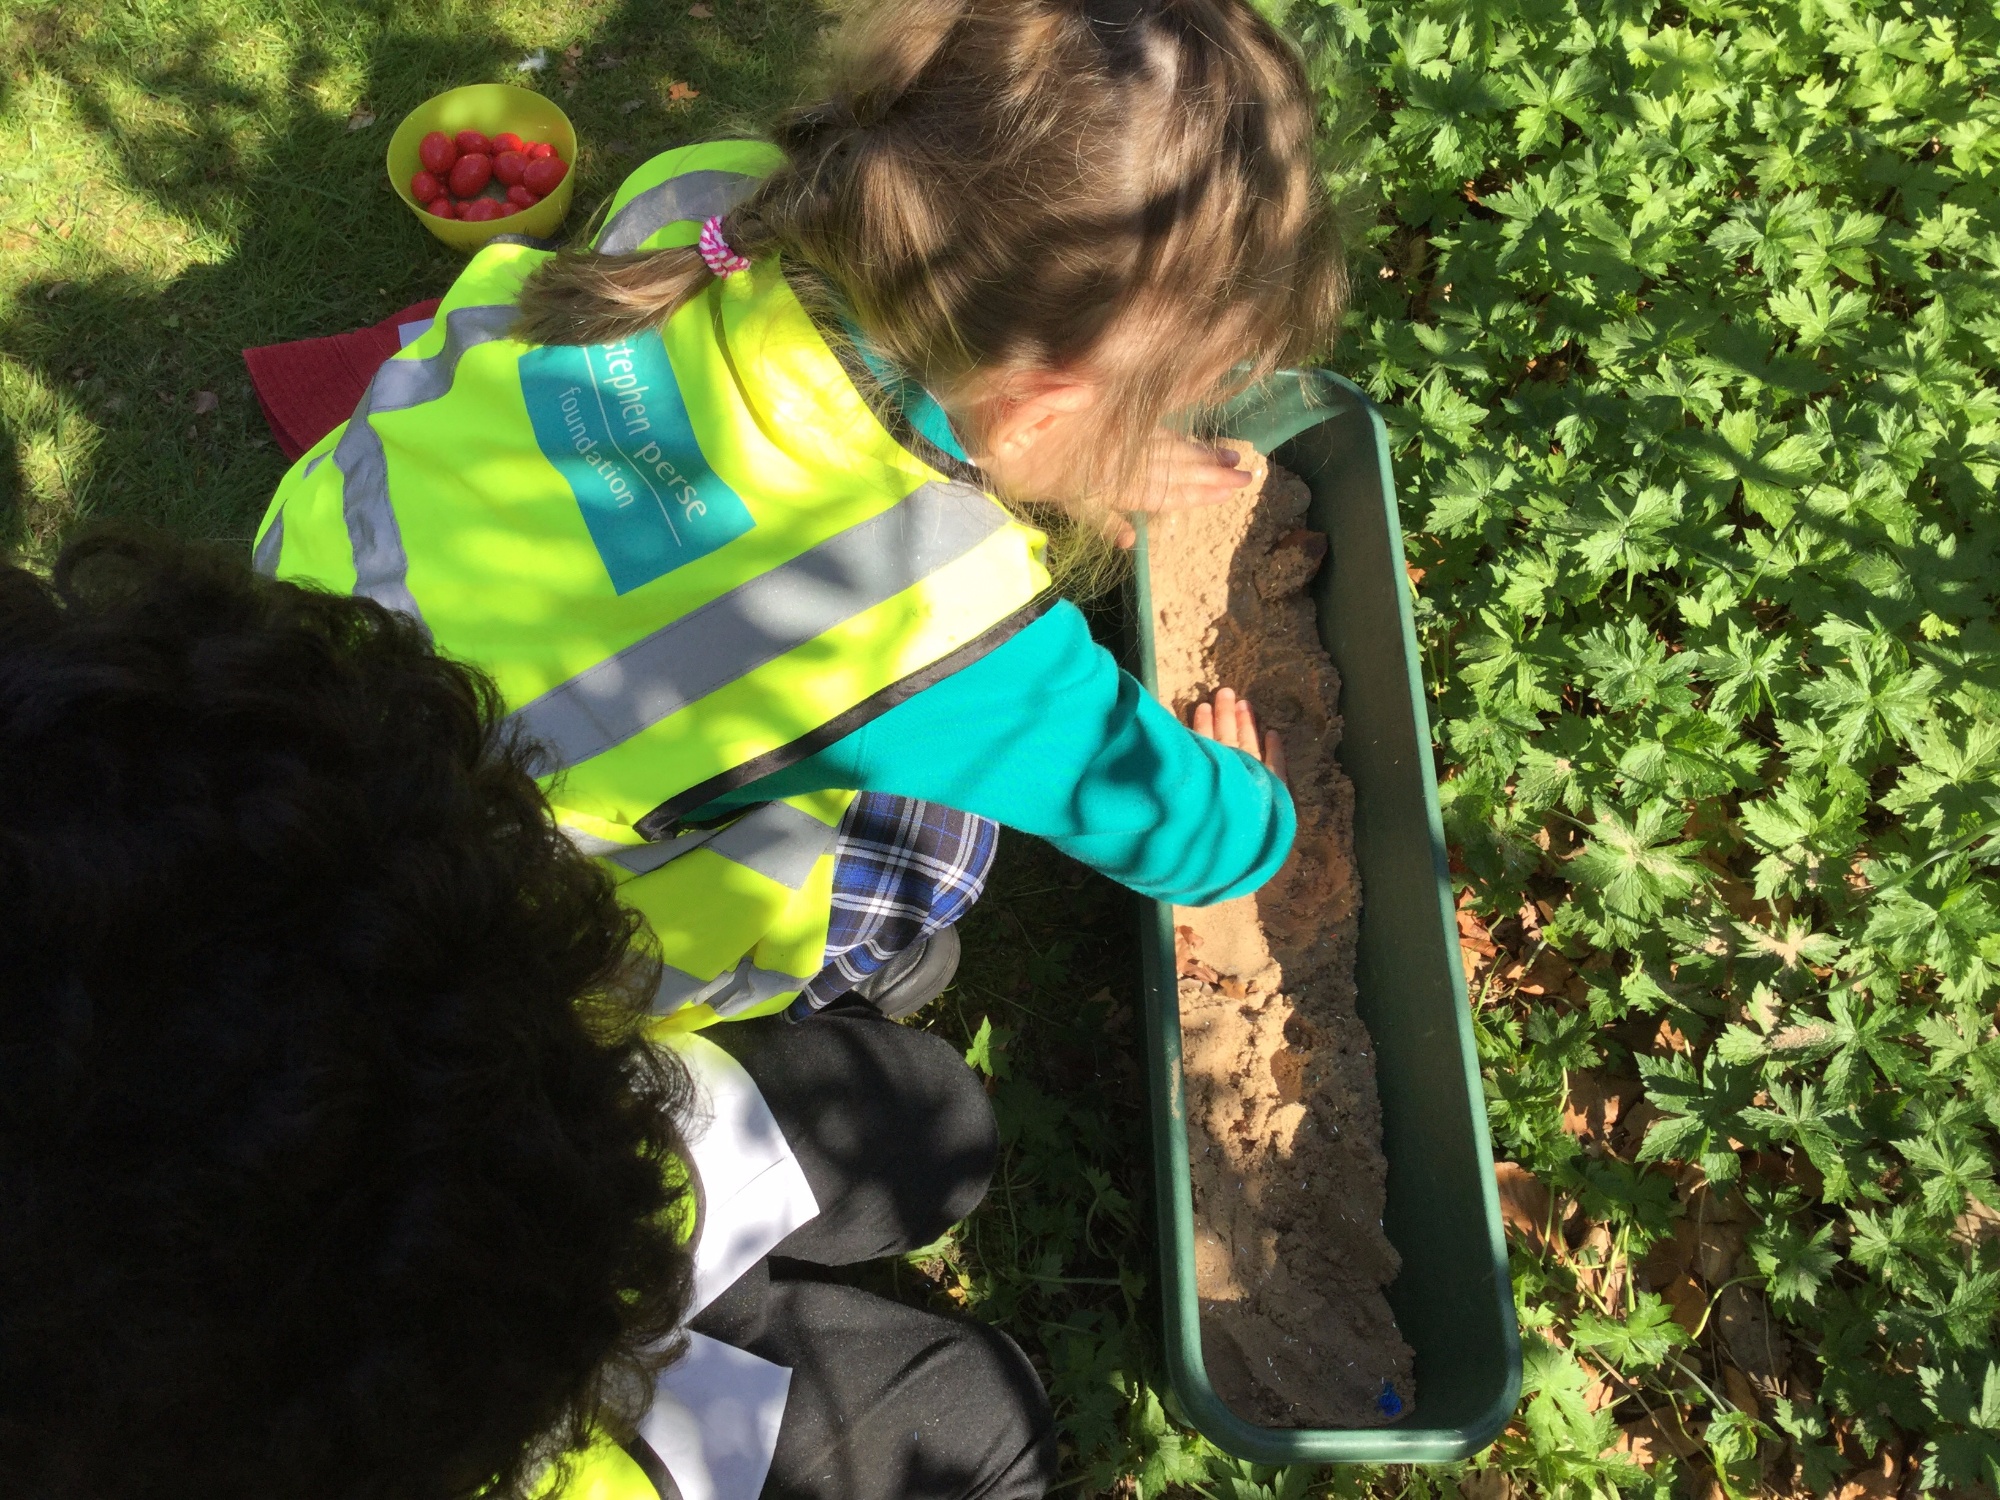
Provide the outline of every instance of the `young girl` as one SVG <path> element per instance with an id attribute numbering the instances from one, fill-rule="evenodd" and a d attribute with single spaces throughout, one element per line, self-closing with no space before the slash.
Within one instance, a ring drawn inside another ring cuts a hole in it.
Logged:
<path id="1" fill-rule="evenodd" d="M 1278 870 L 1293 836 L 1292 808 L 1248 705 L 1224 688 L 1184 729 L 1090 638 L 1080 611 L 1055 596 L 1042 520 L 1072 560 L 1131 513 L 1229 501 L 1245 481 L 1236 455 L 1176 436 L 1171 416 L 1314 350 L 1337 312 L 1339 276 L 1311 161 L 1312 106 L 1299 58 L 1243 0 L 898 0 L 848 24 L 825 99 L 778 121 L 770 144 L 734 140 L 666 152 L 627 179 L 589 248 L 559 254 L 498 242 L 473 258 L 425 335 L 382 368 L 352 419 L 304 457 L 281 485 L 256 547 L 265 570 L 364 594 L 420 619 L 442 651 L 476 662 L 499 682 L 514 731 L 535 741 L 564 830 L 612 866 L 668 963 L 654 1009 L 675 1029 L 860 996 L 897 1015 L 942 989 L 956 958 L 949 925 L 979 893 L 999 822 L 1037 835 L 1143 894 L 1199 905 L 1250 892 Z"/>
<path id="2" fill-rule="evenodd" d="M 849 24 L 824 101 L 779 121 L 771 143 L 720 142 L 658 156 L 621 187 L 591 248 L 563 255 L 497 242 L 472 259 L 426 334 L 380 369 L 351 420 L 307 453 L 282 484 L 256 546 L 265 571 L 367 596 L 420 622 L 437 648 L 490 674 L 570 840 L 603 860 L 665 960 L 651 1006 L 707 1097 L 712 1157 L 692 1161 L 705 1203 L 695 1251 L 720 1265 L 689 1331 L 702 1355 L 663 1375 L 631 1444 L 579 1474 L 573 1494 L 1031 1500 L 1050 1482 L 1054 1447 L 1046 1403 L 1021 1355 L 991 1329 L 944 1333 L 893 1305 L 795 1270 L 906 1250 L 976 1200 L 992 1157 L 983 1094 L 936 1039 L 853 1012 L 900 1013 L 940 990 L 953 963 L 950 924 L 979 893 L 998 821 L 1039 835 L 1136 890 L 1185 903 L 1217 902 L 1261 885 L 1288 853 L 1293 812 L 1245 704 L 1221 689 L 1187 730 L 1118 669 L 1053 587 L 1041 518 L 1075 555 L 1134 512 L 1225 501 L 1239 493 L 1237 458 L 1175 436 L 1172 415 L 1314 349 L 1334 317 L 1337 283 L 1310 159 L 1311 103 L 1298 59 L 1243 0 L 895 0 Z M 934 1091 L 911 1058 L 921 1042 L 949 1064 Z M 797 1028 L 776 1017 L 785 1008 L 844 1012 Z M 462 875 L 444 853 L 430 879 L 457 890 Z"/>

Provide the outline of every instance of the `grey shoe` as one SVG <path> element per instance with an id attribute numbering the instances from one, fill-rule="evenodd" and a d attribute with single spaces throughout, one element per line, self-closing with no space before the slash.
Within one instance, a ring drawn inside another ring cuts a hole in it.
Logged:
<path id="1" fill-rule="evenodd" d="M 892 956 L 886 964 L 852 991 L 890 1020 L 908 1017 L 938 997 L 954 978 L 960 960 L 961 946 L 956 928 L 948 925 L 924 940 Z"/>

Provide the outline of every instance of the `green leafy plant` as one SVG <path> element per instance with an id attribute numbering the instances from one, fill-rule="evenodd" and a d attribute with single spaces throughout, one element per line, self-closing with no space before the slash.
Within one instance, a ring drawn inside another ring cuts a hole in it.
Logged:
<path id="1" fill-rule="evenodd" d="M 1493 1459 L 1515 1481 L 1552 1493 L 1641 1492 L 1682 1472 L 1727 1494 L 1824 1489 L 1858 1465 L 1929 1490 L 2000 1482 L 2000 1213 L 1995 1213 L 1995 979 L 2000 960 L 2000 657 L 1994 622 L 2000 522 L 2000 199 L 2000 28 L 1990 7 L 1841 0 L 1692 0 L 1688 3 L 1296 1 L 1285 18 L 1330 64 L 1325 130 L 1345 155 L 1338 183 L 1364 246 L 1342 365 L 1381 402 L 1392 429 L 1493 1126 L 1499 1146 L 1554 1194 L 1553 1233 L 1521 1232 L 1514 1257 L 1528 1362 L 1525 1401 Z"/>

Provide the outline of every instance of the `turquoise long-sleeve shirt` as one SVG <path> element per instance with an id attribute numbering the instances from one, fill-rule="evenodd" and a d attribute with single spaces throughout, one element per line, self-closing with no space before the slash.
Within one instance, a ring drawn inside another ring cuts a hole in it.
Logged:
<path id="1" fill-rule="evenodd" d="M 986 656 L 922 691 L 811 757 L 714 801 L 698 817 L 784 796 L 837 787 L 888 793 L 944 804 L 1044 838 L 1073 857 L 1141 894 L 1186 905 L 1205 905 L 1249 893 L 1273 876 L 1292 846 L 1295 812 L 1284 784 L 1246 754 L 1193 734 L 1170 714 L 1091 637 L 1081 611 L 1062 601 Z M 916 436 L 959 464 L 967 459 L 947 415 L 927 390 L 878 358 L 850 322 L 852 346 Z"/>
<path id="2" fill-rule="evenodd" d="M 1284 786 L 1251 757 L 1187 730 L 1092 638 L 1080 610 L 1062 601 L 988 655 L 913 696 L 817 754 L 719 799 L 702 814 L 833 786 L 890 793 L 947 804 L 1041 838 L 1141 894 L 1188 905 L 1202 905 L 1249 893 L 1274 875 L 1293 842 L 1295 812 Z"/>

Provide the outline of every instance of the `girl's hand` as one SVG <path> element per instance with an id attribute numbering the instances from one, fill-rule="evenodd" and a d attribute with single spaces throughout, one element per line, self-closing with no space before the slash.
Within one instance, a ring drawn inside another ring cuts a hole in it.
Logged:
<path id="1" fill-rule="evenodd" d="M 1127 516 L 1132 513 L 1156 514 L 1212 505 L 1235 499 L 1258 480 L 1254 454 L 1230 447 L 1199 443 L 1162 428 L 1149 441 L 1143 474 L 1131 493 L 1121 498 L 1107 526 L 1113 540 L 1121 548 L 1130 548 L 1136 540 L 1136 531 Z"/>
<path id="2" fill-rule="evenodd" d="M 1276 731 L 1266 731 L 1260 736 L 1252 707 L 1247 700 L 1240 699 L 1230 687 L 1218 687 L 1211 702 L 1198 703 L 1193 712 L 1193 731 L 1197 734 L 1236 748 L 1258 761 L 1282 782 L 1286 780 L 1286 766 L 1282 742 Z"/>

